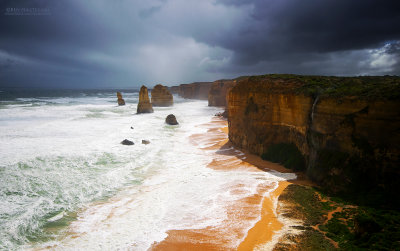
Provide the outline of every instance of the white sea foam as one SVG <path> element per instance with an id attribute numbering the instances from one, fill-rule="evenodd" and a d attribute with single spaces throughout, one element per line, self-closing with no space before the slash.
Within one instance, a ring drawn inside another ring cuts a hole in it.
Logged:
<path id="1" fill-rule="evenodd" d="M 52 244 L 54 249 L 69 250 L 101 250 L 120 249 L 145 250 L 155 242 L 166 238 L 166 231 L 173 229 L 196 229 L 217 225 L 227 219 L 227 207 L 238 200 L 257 194 L 260 185 L 276 186 L 279 180 L 294 178 L 294 174 L 283 174 L 276 172 L 253 172 L 243 169 L 232 171 L 216 171 L 206 167 L 211 160 L 207 152 L 191 144 L 188 136 L 207 132 L 207 127 L 201 126 L 220 109 L 208 107 L 206 101 L 184 101 L 178 98 L 174 106 L 166 108 L 155 108 L 155 113 L 135 115 L 137 94 L 123 94 L 128 105 L 121 107 L 116 106 L 115 94 L 96 97 L 82 95 L 76 98 L 39 98 L 47 105 L 31 106 L 8 105 L 6 109 L 0 109 L 0 248 L 13 249 L 20 247 L 46 247 Z M 62 221 L 69 213 L 79 211 L 77 219 L 63 230 L 69 234 L 59 233 L 53 241 L 29 243 L 27 237 L 45 235 L 46 224 Z M 177 127 L 164 124 L 165 117 L 172 112 L 180 123 Z M 124 146 L 119 143 L 125 138 L 135 142 L 134 146 Z M 150 140 L 149 146 L 141 144 L 142 139 Z M 199 142 L 200 146 L 210 146 L 204 142 Z M 22 102 L 39 102 L 27 99 Z M 240 222 L 232 222 L 229 224 L 245 224 Z M 244 229 L 252 227 L 247 224 Z"/>

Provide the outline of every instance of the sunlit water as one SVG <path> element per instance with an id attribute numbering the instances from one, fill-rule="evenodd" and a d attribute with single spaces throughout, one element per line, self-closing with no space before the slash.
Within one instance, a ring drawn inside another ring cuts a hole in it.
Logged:
<path id="1" fill-rule="evenodd" d="M 264 172 L 251 172 L 240 170 L 230 172 L 214 170 L 206 167 L 211 160 L 207 152 L 192 144 L 189 139 L 190 135 L 207 132 L 207 128 L 201 125 L 210 121 L 213 114 L 220 112 L 219 108 L 208 107 L 206 101 L 184 100 L 175 96 L 175 106 L 166 108 L 156 108 L 154 113 L 137 115 L 136 110 L 138 94 L 134 92 L 122 92 L 127 106 L 117 107 L 115 91 L 82 92 L 70 91 L 65 94 L 61 93 L 54 95 L 26 94 L 19 97 L 2 96 L 0 104 L 0 249 L 19 249 L 47 247 L 63 250 L 104 250 L 115 249 L 146 250 L 155 242 L 163 240 L 167 236 L 166 231 L 173 229 L 196 229 L 217 225 L 227 217 L 226 205 L 240 199 L 257 193 L 257 188 L 261 183 L 275 185 L 284 178 L 292 178 L 293 174 L 280 175 Z M 176 126 L 165 125 L 165 117 L 171 113 L 175 114 L 180 124 Z M 124 139 L 132 140 L 136 145 L 124 146 L 119 143 Z M 151 141 L 149 145 L 140 144 L 143 139 Z M 237 193 L 237 185 L 242 185 L 242 191 Z"/>

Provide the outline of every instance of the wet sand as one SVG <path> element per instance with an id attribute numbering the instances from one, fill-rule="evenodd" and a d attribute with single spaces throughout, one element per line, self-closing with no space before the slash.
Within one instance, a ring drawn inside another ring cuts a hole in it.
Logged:
<path id="1" fill-rule="evenodd" d="M 275 187 L 267 186 L 258 187 L 258 194 L 237 202 L 233 205 L 228 205 L 227 208 L 229 218 L 216 227 L 209 227 L 202 229 L 170 230 L 166 239 L 158 243 L 154 243 L 151 250 L 253 250 L 262 246 L 272 248 L 274 245 L 273 240 L 280 239 L 272 237 L 277 234 L 284 236 L 283 225 L 278 219 L 276 213 L 278 198 L 282 192 L 291 182 L 285 181 L 278 181 Z M 259 172 L 270 170 L 286 173 L 292 172 L 280 165 L 265 161 L 257 156 L 241 151 L 239 151 L 232 147 L 227 137 L 228 133 L 227 121 L 217 118 L 213 118 L 212 122 L 202 125 L 208 129 L 207 133 L 192 135 L 190 139 L 193 144 L 197 145 L 205 151 L 212 153 L 213 159 L 207 166 L 216 170 L 238 170 L 245 169 L 250 171 Z M 295 183 L 310 183 L 301 177 L 293 182 Z"/>

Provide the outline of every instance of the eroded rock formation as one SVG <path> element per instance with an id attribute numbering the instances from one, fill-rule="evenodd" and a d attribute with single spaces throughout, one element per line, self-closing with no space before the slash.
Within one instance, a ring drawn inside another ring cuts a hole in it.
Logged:
<path id="1" fill-rule="evenodd" d="M 174 94 L 179 94 L 180 86 L 173 86 L 168 88 L 171 93 Z"/>
<path id="2" fill-rule="evenodd" d="M 122 97 L 121 93 L 119 92 L 117 92 L 117 96 L 118 100 L 117 101 L 119 106 L 121 106 L 125 105 L 125 102 L 123 98 Z"/>
<path id="3" fill-rule="evenodd" d="M 151 102 L 153 106 L 158 106 L 163 107 L 172 106 L 173 104 L 173 95 L 169 92 L 168 88 L 160 84 L 158 84 L 152 89 L 151 94 Z"/>
<path id="4" fill-rule="evenodd" d="M 195 83 L 186 84 L 182 84 L 178 86 L 174 86 L 170 87 L 171 92 L 174 93 L 178 93 L 181 97 L 189 99 L 193 99 L 208 100 L 208 94 L 212 84 L 212 82 L 193 82 Z"/>
<path id="5" fill-rule="evenodd" d="M 152 113 L 153 111 L 152 105 L 149 98 L 148 91 L 147 87 L 143 85 L 140 90 L 139 95 L 139 100 L 137 108 L 137 113 Z"/>
<path id="6" fill-rule="evenodd" d="M 229 90 L 236 84 L 236 80 L 216 80 L 218 81 L 214 81 L 210 88 L 208 98 L 208 105 L 211 106 L 221 106 L 225 107 L 227 103 L 227 99 L 228 97 L 227 95 Z"/>
<path id="7" fill-rule="evenodd" d="M 298 161 L 299 165 L 304 164 L 304 170 L 316 182 L 335 191 L 360 188 L 364 191 L 379 189 L 391 191 L 400 189 L 398 181 L 400 177 L 399 161 L 400 145 L 400 77 L 368 77 L 346 78 L 282 75 L 268 75 L 245 78 L 239 81 L 228 94 L 229 139 L 236 145 L 258 155 L 284 154 L 285 149 L 289 151 L 293 147 L 305 158 Z"/>

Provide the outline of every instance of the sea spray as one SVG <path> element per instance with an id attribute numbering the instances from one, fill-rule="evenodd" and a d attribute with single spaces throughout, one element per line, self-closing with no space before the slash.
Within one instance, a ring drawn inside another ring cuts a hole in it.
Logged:
<path id="1" fill-rule="evenodd" d="M 207 167 L 210 161 L 209 153 L 192 144 L 189 139 L 191 135 L 208 133 L 206 128 L 202 125 L 221 109 L 207 106 L 207 101 L 182 100 L 176 97 L 174 107 L 156 108 L 153 114 L 135 115 L 138 93 L 123 93 L 126 103 L 124 107 L 117 107 L 114 92 L 99 92 L 94 94 L 54 97 L 38 97 L 10 100 L 0 108 L 0 222 L 0 249 L 14 249 L 30 247 L 52 247 L 56 249 L 129 249 L 146 250 L 152 243 L 165 239 L 167 230 L 176 229 L 201 228 L 217 225 L 228 218 L 227 207 L 236 201 L 257 194 L 260 184 L 274 187 L 279 180 L 291 178 L 291 174 L 284 175 L 276 173 L 256 172 L 241 170 L 230 172 L 213 170 Z M 181 124 L 172 127 L 164 123 L 165 118 L 170 112 L 176 116 Z M 136 143 L 144 139 L 151 141 L 149 145 L 136 144 L 128 147 L 118 143 L 126 138 Z"/>

